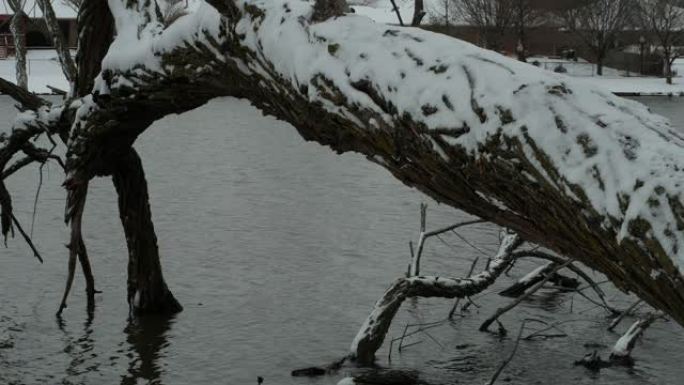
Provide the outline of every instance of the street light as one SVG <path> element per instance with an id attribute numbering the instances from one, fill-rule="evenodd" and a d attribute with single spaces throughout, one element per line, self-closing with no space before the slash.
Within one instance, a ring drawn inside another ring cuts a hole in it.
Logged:
<path id="1" fill-rule="evenodd" d="M 639 39 L 640 49 L 640 71 L 641 75 L 644 75 L 644 50 L 646 42 L 646 38 L 642 35 Z"/>

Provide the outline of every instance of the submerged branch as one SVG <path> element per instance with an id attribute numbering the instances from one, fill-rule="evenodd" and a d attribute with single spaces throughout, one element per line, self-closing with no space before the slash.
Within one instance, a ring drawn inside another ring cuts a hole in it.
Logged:
<path id="1" fill-rule="evenodd" d="M 401 278 L 395 281 L 376 304 L 374 309 L 360 329 L 351 346 L 351 355 L 360 365 L 369 365 L 373 363 L 376 351 L 380 348 L 392 321 L 404 300 L 411 297 L 424 297 L 461 298 L 473 295 L 483 291 L 492 284 L 507 267 L 512 260 L 511 254 L 522 242 L 517 234 L 507 233 L 502 240 L 498 253 L 486 271 L 469 278 L 459 279 L 436 277 L 421 277 Z"/>
<path id="2" fill-rule="evenodd" d="M 498 309 L 492 316 L 482 323 L 479 329 L 481 331 L 487 331 L 489 327 L 493 322 L 498 320 L 499 317 L 515 307 L 516 306 L 537 291 L 548 281 L 552 278 L 555 273 L 571 264 L 574 260 L 567 260 L 563 265 L 558 265 L 547 275 L 540 281 L 528 291 L 524 294 L 504 307 Z"/>

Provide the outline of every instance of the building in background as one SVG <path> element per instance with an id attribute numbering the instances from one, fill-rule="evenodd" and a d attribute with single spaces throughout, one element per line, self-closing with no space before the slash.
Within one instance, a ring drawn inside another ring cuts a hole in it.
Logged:
<path id="1" fill-rule="evenodd" d="M 53 48 L 53 44 L 44 21 L 42 13 L 35 0 L 24 0 L 24 11 L 27 16 L 22 23 L 23 32 L 26 36 L 27 45 L 29 49 L 48 49 Z M 61 29 L 67 43 L 71 47 L 75 48 L 77 44 L 77 12 L 74 6 L 66 0 L 51 0 L 56 15 Z M 14 14 L 6 0 L 0 0 L 0 59 L 14 55 L 14 40 L 10 31 L 10 22 Z"/>

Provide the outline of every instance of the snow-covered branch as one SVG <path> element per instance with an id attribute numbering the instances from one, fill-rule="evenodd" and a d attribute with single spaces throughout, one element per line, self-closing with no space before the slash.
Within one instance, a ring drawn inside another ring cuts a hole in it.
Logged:
<path id="1" fill-rule="evenodd" d="M 479 274 L 463 279 L 424 276 L 401 278 L 395 281 L 376 304 L 373 310 L 357 334 L 351 346 L 351 354 L 354 359 L 361 364 L 366 365 L 373 363 L 376 351 L 381 347 L 392 320 L 406 298 L 417 297 L 461 298 L 479 293 L 489 287 L 509 265 L 513 259 L 510 254 L 522 243 L 518 234 L 506 233 L 501 242 L 498 252 L 486 270 Z"/>

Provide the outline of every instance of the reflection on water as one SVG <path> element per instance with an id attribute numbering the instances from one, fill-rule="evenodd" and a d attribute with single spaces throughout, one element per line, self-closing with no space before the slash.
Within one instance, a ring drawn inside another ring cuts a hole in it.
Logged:
<path id="1" fill-rule="evenodd" d="M 160 379 L 163 369 L 163 365 L 160 359 L 163 358 L 163 354 L 169 345 L 166 334 L 170 329 L 173 322 L 173 317 L 160 317 L 149 316 L 136 319 L 133 319 L 125 329 L 128 343 L 132 351 L 127 355 L 131 358 L 129 366 L 128 373 L 122 377 L 121 385 L 134 385 L 138 383 L 140 379 L 147 381 L 150 384 L 162 384 Z"/>
<path id="2" fill-rule="evenodd" d="M 129 323 L 125 287 L 127 253 L 111 180 L 98 178 L 91 185 L 84 221 L 84 237 L 91 255 L 97 289 L 95 318 L 88 319 L 83 278 L 77 275 L 67 311 L 58 325 L 54 316 L 64 285 L 68 232 L 62 222 L 64 198 L 61 171 L 47 168 L 36 219 L 36 240 L 46 262 L 38 266 L 21 240 L 13 240 L 0 253 L 0 384 L 255 384 L 258 376 L 264 377 L 264 385 L 330 385 L 345 375 L 307 379 L 290 377 L 291 369 L 330 363 L 344 355 L 360 324 L 391 281 L 404 274 L 409 254 L 407 245 L 418 229 L 418 204 L 426 198 L 394 180 L 387 172 L 354 154 L 338 156 L 316 144 L 304 143 L 291 126 L 263 116 L 245 102 L 226 98 L 181 116 L 171 116 L 155 124 L 136 144 L 145 164 L 163 266 L 170 287 L 186 310 L 173 319 L 145 318 Z M 577 296 L 545 289 L 501 319 L 511 335 L 526 317 L 557 323 L 569 337 L 523 342 L 501 380 L 513 384 L 679 384 L 684 374 L 684 333 L 676 324 L 660 322 L 651 327 L 636 350 L 637 365 L 633 370 L 613 369 L 594 375 L 571 364 L 593 349 L 584 344 L 612 345 L 618 336 L 604 331 L 609 322 L 601 309 Z M 523 260 L 511 272 L 511 279 L 474 298 L 475 304 L 457 320 L 408 337 L 401 353 L 394 349 L 389 363 L 388 342 L 378 353 L 379 366 L 418 369 L 420 380 L 431 384 L 484 383 L 512 349 L 513 340 L 477 332 L 480 322 L 509 300 L 495 294 L 535 267 Z M 498 229 L 482 223 L 429 244 L 424 254 L 424 272 L 461 276 L 477 256 L 483 265 L 498 243 Z M 390 330 L 389 338 L 400 337 L 406 325 L 443 320 L 454 302 L 435 299 L 407 300 Z M 30 224 L 38 171 L 29 170 L 8 180 L 19 219 Z M 428 227 L 435 228 L 465 219 L 465 215 L 429 201 Z M 672 117 L 675 125 L 684 126 L 684 112 L 679 101 L 648 99 L 655 109 Z M 606 287 L 616 306 L 625 308 L 632 300 Z M 0 96 L 0 117 L 13 115 L 12 101 Z"/>

